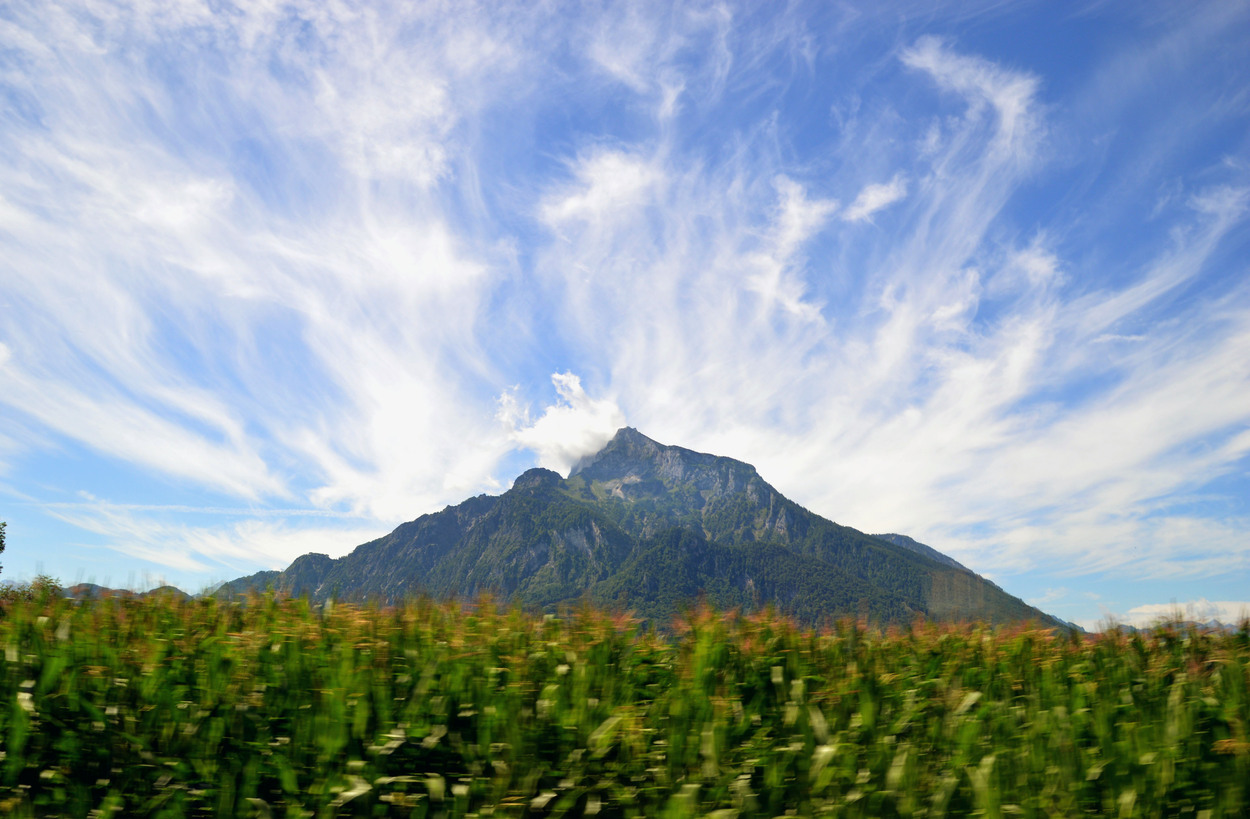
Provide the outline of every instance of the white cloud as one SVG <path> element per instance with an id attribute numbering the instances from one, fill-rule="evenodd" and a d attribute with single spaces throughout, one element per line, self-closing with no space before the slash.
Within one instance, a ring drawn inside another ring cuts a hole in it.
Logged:
<path id="1" fill-rule="evenodd" d="M 1128 610 L 1122 618 L 1114 618 L 1114 622 L 1143 627 L 1154 625 L 1162 621 L 1169 622 L 1179 620 L 1203 623 L 1215 620 L 1227 625 L 1236 625 L 1250 618 L 1250 601 L 1210 601 L 1203 598 L 1162 604 L 1149 604 L 1137 606 Z"/>
<path id="2" fill-rule="evenodd" d="M 1029 599 L 1027 602 L 1034 607 L 1042 608 L 1057 601 L 1065 599 L 1069 593 L 1068 589 L 1064 587 L 1047 588 L 1042 596 Z"/>
<path id="3" fill-rule="evenodd" d="M 990 298 L 1012 298 L 1030 294 L 1043 293 L 1047 290 L 1061 286 L 1066 280 L 1060 259 L 1046 246 L 1045 237 L 1038 236 L 1026 247 L 1009 250 L 1002 264 L 985 285 L 986 296 Z"/>
<path id="4" fill-rule="evenodd" d="M 598 451 L 608 442 L 616 431 L 625 425 L 625 416 L 615 402 L 608 398 L 594 399 L 587 395 L 578 376 L 568 372 L 551 375 L 558 397 L 557 402 L 546 407 L 540 417 L 531 421 L 526 412 L 519 407 L 513 393 L 505 393 L 500 400 L 500 419 L 512 428 L 511 437 L 518 445 L 537 453 L 539 465 L 566 475 L 580 458 Z"/>
<path id="5" fill-rule="evenodd" d="M 802 320 L 812 321 L 820 319 L 820 305 L 809 301 L 805 297 L 806 286 L 800 265 L 802 248 L 825 224 L 839 204 L 834 200 L 810 200 L 803 187 L 787 177 L 781 176 L 774 181 L 780 199 L 771 226 L 769 248 L 753 257 L 759 272 L 747 279 L 747 287 L 759 294 L 767 311 L 775 306 Z"/>
<path id="6" fill-rule="evenodd" d="M 650 76 L 655 67 L 659 51 L 663 46 L 661 34 L 655 20 L 648 19 L 638 7 L 624 6 L 613 18 L 602 21 L 589 44 L 588 55 L 593 62 L 614 78 L 637 92 L 645 92 L 651 87 Z"/>
<path id="7" fill-rule="evenodd" d="M 258 443 L 245 437 L 235 419 L 225 415 L 214 417 L 210 407 L 196 415 L 188 412 L 189 420 L 213 424 L 215 434 L 205 435 L 187 428 L 186 424 L 145 409 L 115 395 L 97 393 L 90 394 L 56 380 L 33 378 L 11 366 L 0 374 L 0 385 L 6 401 L 38 419 L 40 423 L 67 437 L 83 441 L 98 450 L 175 477 L 251 499 L 288 494 L 284 483 L 270 470 L 258 451 Z M 219 435 L 226 440 L 213 440 Z"/>
<path id="8" fill-rule="evenodd" d="M 198 575 L 205 579 L 229 579 L 255 571 L 257 566 L 269 569 L 284 569 L 298 556 L 312 551 L 340 558 L 357 546 L 385 534 L 387 530 L 376 526 L 330 526 L 295 522 L 300 515 L 289 516 L 284 520 L 244 517 L 222 526 L 194 526 L 170 521 L 170 517 L 181 517 L 191 514 L 223 515 L 229 510 L 176 509 L 156 507 L 140 509 L 88 497 L 83 503 L 50 505 L 47 510 L 58 519 L 102 537 L 105 547 L 185 577 Z"/>
<path id="9" fill-rule="evenodd" d="M 970 113 L 974 118 L 985 105 L 991 106 L 995 115 L 993 137 L 986 146 L 989 153 L 999 159 L 1029 160 L 1029 148 L 1041 126 L 1036 108 L 1037 78 L 1030 74 L 1010 71 L 982 58 L 956 53 L 940 39 L 926 35 L 900 54 L 905 65 L 929 73 L 940 87 L 961 95 L 970 106 Z"/>
<path id="10" fill-rule="evenodd" d="M 205 15 L 129 16 L 102 22 L 88 9 L 70 3 L 55 13 L 19 15 L 19 25 L 41 44 L 39 67 L 23 77 L 39 108 L 40 122 L 13 122 L 8 163 L 0 163 L 8 297 L 21 306 L 2 318 L 17 366 L 5 367 L 0 400 L 67 438 L 123 461 L 240 497 L 259 500 L 297 493 L 396 521 L 494 484 L 490 472 L 509 443 L 490 420 L 489 405 L 499 373 L 483 352 L 480 321 L 503 251 L 464 236 L 430 192 L 462 147 L 450 131 L 492 91 L 482 81 L 514 57 L 474 16 L 424 16 L 417 10 L 290 7 L 290 17 L 253 7 L 231 21 L 215 15 L 186 42 L 183 27 L 204 25 Z M 143 54 L 181 41 L 173 79 L 116 56 L 121 43 Z M 265 153 L 260 165 L 234 167 L 240 147 Z M 437 48 L 408 48 L 414 30 L 428 35 Z M 306 26 L 304 49 L 291 42 L 293 19 Z M 477 417 L 456 410 L 478 395 L 482 411 Z M 496 312 L 492 326 L 507 334 L 505 310 Z M 216 59 L 216 49 L 228 59 L 211 70 L 195 70 Z M 80 48 L 84 36 L 99 39 L 102 48 Z M 174 95 L 165 81 L 190 88 Z"/>
<path id="11" fill-rule="evenodd" d="M 890 182 L 865 185 L 851 205 L 841 214 L 845 221 L 856 222 L 867 220 L 874 214 L 904 198 L 907 193 L 906 179 L 897 174 Z"/>
<path id="12" fill-rule="evenodd" d="M 683 97 L 690 97 L 690 105 L 704 106 L 720 97 L 735 56 L 729 43 L 735 11 L 725 4 L 670 8 L 662 15 L 655 14 L 656 8 L 633 5 L 606 8 L 583 28 L 584 55 L 590 65 L 626 88 L 651 109 L 659 121 L 668 121 L 678 112 Z M 685 59 L 695 45 L 706 49 L 706 58 L 695 62 Z"/>
<path id="13" fill-rule="evenodd" d="M 642 158 L 615 150 L 595 151 L 580 160 L 575 165 L 576 181 L 572 187 L 549 196 L 541 208 L 542 219 L 558 229 L 567 222 L 583 222 L 598 223 L 619 213 L 629 211 L 647 203 L 648 192 L 661 180 L 655 168 Z"/>

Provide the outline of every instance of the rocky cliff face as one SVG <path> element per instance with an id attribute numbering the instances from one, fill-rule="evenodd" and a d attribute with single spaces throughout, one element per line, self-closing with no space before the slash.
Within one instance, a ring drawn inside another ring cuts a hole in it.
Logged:
<path id="1" fill-rule="evenodd" d="M 580 478 L 585 483 L 602 485 L 605 490 L 619 499 L 663 498 L 688 515 L 731 495 L 750 493 L 755 500 L 777 495 L 776 491 L 761 479 L 753 466 L 731 459 L 701 453 L 675 446 L 663 446 L 629 427 L 619 431 L 601 451 L 580 461 L 570 473 L 570 479 Z"/>
<path id="2" fill-rule="evenodd" d="M 905 621 L 914 618 L 1054 621 L 939 553 L 913 541 L 902 545 L 837 525 L 786 499 L 744 462 L 657 443 L 633 429 L 624 428 L 599 452 L 579 462 L 566 480 L 550 470 L 532 469 L 519 476 L 510 490 L 497 497 L 480 496 L 417 519 L 335 561 L 324 555 L 304 555 L 278 576 L 266 573 L 227 584 L 224 594 L 266 585 L 319 600 L 333 597 L 397 602 L 413 594 L 466 598 L 485 593 L 535 606 L 550 607 L 582 600 L 629 608 L 644 616 L 665 621 L 697 595 L 720 607 L 753 608 L 770 604 L 805 620 L 866 615 L 882 621 Z"/>

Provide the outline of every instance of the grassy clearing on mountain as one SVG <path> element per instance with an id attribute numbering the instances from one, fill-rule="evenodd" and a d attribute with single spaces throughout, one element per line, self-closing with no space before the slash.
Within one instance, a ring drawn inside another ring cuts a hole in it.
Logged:
<path id="1" fill-rule="evenodd" d="M 1145 634 L 1066 639 L 1047 631 L 932 626 L 878 633 L 849 623 L 808 631 L 769 615 L 736 618 L 698 610 L 679 623 L 671 639 L 639 633 L 628 619 L 585 609 L 554 618 L 495 608 L 417 602 L 391 610 L 309 604 L 270 596 L 246 604 L 174 599 L 16 602 L 0 619 L 0 813 L 16 816 L 460 816 L 475 815 L 726 816 L 827 815 L 844 816 L 1244 816 L 1250 809 L 1250 628 L 1224 635 L 1167 627 Z"/>

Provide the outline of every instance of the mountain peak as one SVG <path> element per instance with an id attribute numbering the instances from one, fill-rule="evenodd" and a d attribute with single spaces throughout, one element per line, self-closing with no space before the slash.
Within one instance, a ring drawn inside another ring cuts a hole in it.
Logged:
<path id="1" fill-rule="evenodd" d="M 626 426 L 619 429 L 614 435 L 607 446 L 610 446 L 615 443 L 619 445 L 628 444 L 646 444 L 659 445 L 654 440 L 649 438 L 633 427 Z"/>
<path id="2" fill-rule="evenodd" d="M 634 428 L 626 426 L 619 429 L 607 443 L 597 452 L 584 456 L 571 468 L 570 477 L 578 474 L 603 461 L 624 459 L 635 460 L 651 460 L 667 447 L 649 438 Z"/>
<path id="3" fill-rule="evenodd" d="M 751 483 L 758 483 L 761 491 L 776 492 L 761 480 L 753 466 L 733 459 L 699 452 L 678 446 L 662 444 L 630 427 L 624 427 L 598 452 L 579 461 L 570 472 L 570 478 L 578 476 L 589 482 L 604 482 L 617 487 L 628 485 L 636 487 L 630 494 L 662 494 L 685 489 L 699 493 L 705 501 L 741 490 Z"/>
<path id="4" fill-rule="evenodd" d="M 664 459 L 664 454 L 685 451 L 680 448 L 661 444 L 631 427 L 623 427 L 597 452 L 583 457 L 571 469 L 569 477 L 582 474 L 591 479 L 609 477 L 623 477 L 627 474 L 637 475 L 640 471 L 649 473 L 654 471 L 657 464 Z"/>
<path id="5" fill-rule="evenodd" d="M 532 489 L 549 485 L 557 485 L 562 479 L 560 475 L 552 470 L 540 467 L 533 467 L 516 478 L 513 484 L 513 490 L 519 490 Z"/>

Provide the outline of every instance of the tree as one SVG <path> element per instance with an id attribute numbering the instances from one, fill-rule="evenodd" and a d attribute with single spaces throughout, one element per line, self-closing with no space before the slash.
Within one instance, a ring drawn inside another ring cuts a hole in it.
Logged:
<path id="1" fill-rule="evenodd" d="M 7 523 L 0 520 L 0 553 L 3 553 L 5 546 L 5 530 Z"/>

